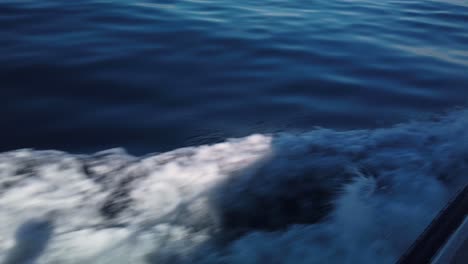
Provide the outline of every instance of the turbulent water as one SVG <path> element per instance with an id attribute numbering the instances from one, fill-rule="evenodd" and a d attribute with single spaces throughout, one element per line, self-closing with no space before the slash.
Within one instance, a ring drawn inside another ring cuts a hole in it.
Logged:
<path id="1" fill-rule="evenodd" d="M 0 120 L 2 127 L 0 154 L 0 264 L 157 263 L 250 264 L 257 263 L 394 263 L 459 188 L 468 182 L 468 111 L 465 107 L 468 97 L 468 2 L 463 0 L 377 1 L 355 0 L 266 0 L 102 1 L 0 0 Z"/>
<path id="2" fill-rule="evenodd" d="M 90 155 L 73 155 L 58 151 L 17 150 L 1 154 L 0 233 L 0 256 L 4 263 L 12 264 L 35 260 L 41 263 L 392 263 L 411 243 L 458 188 L 467 182 L 468 158 L 468 112 L 461 111 L 433 120 L 399 125 L 391 128 L 342 132 L 320 129 L 301 134 L 254 135 L 217 144 L 186 148 L 135 158 L 119 148 Z"/>

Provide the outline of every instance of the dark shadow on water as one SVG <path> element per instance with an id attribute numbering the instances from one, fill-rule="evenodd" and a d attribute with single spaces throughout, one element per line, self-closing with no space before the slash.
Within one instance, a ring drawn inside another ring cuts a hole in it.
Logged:
<path id="1" fill-rule="evenodd" d="M 348 171 L 349 159 L 342 153 L 334 152 L 333 148 L 328 148 L 321 144 L 298 145 L 296 141 L 289 145 L 288 139 L 274 138 L 272 144 L 272 154 L 267 158 L 229 176 L 210 191 L 209 203 L 217 220 L 214 224 L 216 228 L 209 241 L 193 251 L 194 259 L 203 258 L 206 252 L 223 252 L 234 241 L 249 233 L 258 232 L 270 232 L 281 231 L 295 225 L 312 224 L 323 221 L 332 210 L 334 198 L 341 191 L 344 184 L 348 183 L 357 176 L 356 172 Z M 167 263 L 186 263 L 177 257 Z M 150 257 L 148 263 L 160 263 L 159 258 L 157 262 Z M 189 262 L 193 262 L 192 258 Z"/>
<path id="2" fill-rule="evenodd" d="M 298 144 L 296 137 L 292 138 L 278 136 L 272 139 L 270 155 L 247 167 L 231 174 L 209 191 L 208 203 L 211 211 L 209 216 L 202 220 L 191 220 L 191 215 L 182 213 L 179 222 L 186 227 L 188 222 L 194 235 L 201 230 L 209 230 L 210 238 L 206 242 L 191 249 L 189 255 L 174 252 L 161 256 L 160 251 L 147 255 L 147 263 L 196 263 L 200 260 L 205 260 L 206 254 L 214 254 L 221 257 L 233 242 L 248 234 L 256 232 L 270 232 L 283 231 L 292 226 L 319 223 L 327 217 L 333 208 L 333 201 L 337 194 L 342 190 L 342 186 L 355 177 L 356 173 L 349 170 L 350 159 L 346 154 L 337 152 L 333 147 L 328 147 L 318 141 L 316 143 Z M 197 221 L 204 222 L 200 225 Z"/>
<path id="3" fill-rule="evenodd" d="M 24 223 L 16 230 L 15 239 L 15 245 L 8 253 L 3 264 L 27 264 L 34 263 L 41 255 L 45 250 L 52 236 L 53 230 L 53 223 L 51 219 L 33 219 Z"/>

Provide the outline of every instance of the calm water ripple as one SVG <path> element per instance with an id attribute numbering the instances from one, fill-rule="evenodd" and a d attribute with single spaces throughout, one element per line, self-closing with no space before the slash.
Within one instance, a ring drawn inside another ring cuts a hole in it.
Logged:
<path id="1" fill-rule="evenodd" d="M 0 150 L 15 149 L 23 147 L 49 148 L 88 152 L 121 145 L 134 153 L 170 150 L 185 145 L 219 141 L 227 137 L 237 137 L 280 130 L 299 131 L 319 126 L 346 129 L 384 126 L 465 105 L 468 98 L 468 1 L 460 0 L 442 1 L 434 0 L 412 1 L 323 0 L 265 1 L 206 0 L 184 1 L 119 1 L 0 0 L 0 117 L 4 139 L 0 144 Z"/>

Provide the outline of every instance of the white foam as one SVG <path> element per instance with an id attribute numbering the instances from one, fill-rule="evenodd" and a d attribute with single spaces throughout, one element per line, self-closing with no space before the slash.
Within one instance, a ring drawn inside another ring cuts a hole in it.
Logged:
<path id="1" fill-rule="evenodd" d="M 467 182 L 468 156 L 467 111 L 458 111 L 433 121 L 414 122 L 384 129 L 340 132 L 322 129 L 300 134 L 255 135 L 218 144 L 187 148 L 140 158 L 129 156 L 121 149 L 111 150 L 87 156 L 54 151 L 17 150 L 0 154 L 0 263 L 279 263 L 392 263 L 410 244 L 460 185 Z"/>

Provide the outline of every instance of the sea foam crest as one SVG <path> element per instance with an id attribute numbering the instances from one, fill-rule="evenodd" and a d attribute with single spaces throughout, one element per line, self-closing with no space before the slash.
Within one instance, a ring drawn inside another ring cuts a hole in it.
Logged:
<path id="1" fill-rule="evenodd" d="M 121 149 L 108 150 L 91 155 L 74 155 L 58 151 L 15 150 L 0 155 L 0 263 L 264 263 L 392 263 L 408 247 L 455 191 L 468 182 L 468 177 L 464 174 L 468 168 L 468 111 L 458 111 L 431 120 L 406 123 L 389 128 L 370 130 L 336 131 L 321 128 L 302 134 L 281 133 L 273 135 L 256 135 L 212 145 L 185 148 L 165 153 L 136 157 L 127 154 Z"/>

